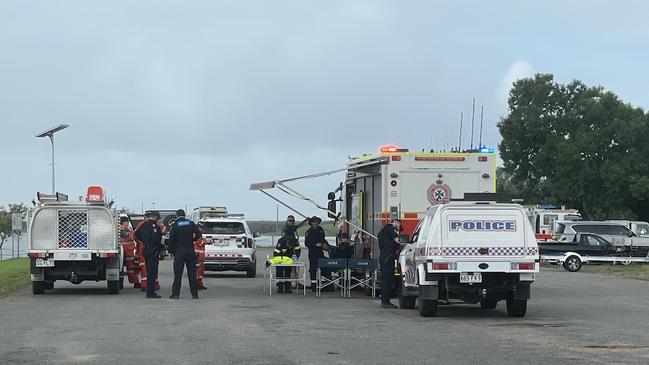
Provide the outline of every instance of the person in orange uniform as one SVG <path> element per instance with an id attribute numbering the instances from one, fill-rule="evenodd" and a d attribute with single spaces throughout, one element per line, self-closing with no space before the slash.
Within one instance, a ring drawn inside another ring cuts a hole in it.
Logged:
<path id="1" fill-rule="evenodd" d="M 124 266 L 126 266 L 129 283 L 133 284 L 133 288 L 141 288 L 139 277 L 140 271 L 138 258 L 136 256 L 135 249 L 134 232 L 131 227 L 128 217 L 122 216 L 120 219 L 120 224 L 119 229 L 120 233 L 120 237 L 119 241 L 123 249 L 124 255 Z"/>
<path id="2" fill-rule="evenodd" d="M 141 291 L 146 291 L 148 281 L 147 274 L 147 270 L 146 263 L 144 255 L 144 243 L 136 240 L 136 252 L 139 263 L 140 279 L 140 283 Z M 164 233 L 165 228 L 159 221 L 160 215 L 156 212 L 152 212 L 147 214 L 147 216 L 154 216 L 156 219 L 156 225 L 160 231 Z M 160 289 L 160 285 L 157 276 L 155 279 L 155 288 L 156 290 Z M 136 231 L 146 222 L 146 218 L 145 220 L 139 223 L 135 230 Z"/>
<path id="3" fill-rule="evenodd" d="M 205 250 L 205 242 L 202 236 L 195 241 L 194 242 L 194 250 L 196 254 L 197 260 L 196 265 L 197 287 L 198 290 L 204 290 L 208 289 L 204 285 L 203 280 L 204 276 Z M 204 226 L 203 222 L 199 222 L 198 226 L 201 231 L 203 230 Z"/>

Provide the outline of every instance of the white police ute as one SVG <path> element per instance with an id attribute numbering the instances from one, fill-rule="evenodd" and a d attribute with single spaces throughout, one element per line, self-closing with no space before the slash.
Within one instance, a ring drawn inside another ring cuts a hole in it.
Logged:
<path id="1" fill-rule="evenodd" d="M 438 301 L 448 303 L 452 300 L 460 300 L 466 303 L 480 303 L 482 309 L 494 309 L 501 300 L 506 301 L 508 315 L 512 317 L 522 317 L 526 315 L 527 301 L 530 297 L 530 288 L 539 270 L 539 252 L 533 229 L 527 217 L 525 209 L 519 205 L 490 202 L 453 201 L 447 204 L 430 207 L 399 256 L 402 278 L 399 288 L 399 306 L 403 309 L 413 309 L 418 298 L 420 315 L 426 317 L 437 315 Z"/>

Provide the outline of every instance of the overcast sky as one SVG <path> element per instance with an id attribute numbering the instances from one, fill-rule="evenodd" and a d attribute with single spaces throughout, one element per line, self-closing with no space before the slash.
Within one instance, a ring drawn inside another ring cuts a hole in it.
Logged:
<path id="1" fill-rule="evenodd" d="M 0 2 L 0 157 L 1 161 L 0 204 L 31 201 L 37 191 L 50 191 L 49 142 L 33 135 L 60 122 L 71 126 L 56 137 L 57 190 L 77 197 L 88 184 L 102 184 L 116 199 L 117 206 L 135 210 L 157 208 L 223 204 L 252 218 L 275 218 L 276 204 L 257 192 L 248 192 L 249 183 L 344 167 L 348 155 L 377 151 L 380 145 L 391 143 L 414 149 L 456 146 L 460 111 L 470 120 L 472 98 L 485 108 L 483 143 L 495 147 L 500 139 L 495 123 L 506 113 L 506 95 L 513 81 L 538 72 L 553 73 L 561 82 L 579 79 L 589 84 L 601 84 L 635 106 L 649 108 L 649 28 L 646 17 L 649 10 L 647 1 L 501 1 L 232 1 L 6 1 Z M 321 201 L 343 178 L 342 174 L 293 185 Z M 318 213 L 313 209 L 297 203 L 306 214 Z M 465 126 L 464 142 L 467 146 L 471 130 Z"/>

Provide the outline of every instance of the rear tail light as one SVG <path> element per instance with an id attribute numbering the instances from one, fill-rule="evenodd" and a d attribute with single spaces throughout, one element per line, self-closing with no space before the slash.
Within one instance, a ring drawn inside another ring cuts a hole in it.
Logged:
<path id="1" fill-rule="evenodd" d="M 255 241 L 251 238 L 247 238 L 247 240 L 248 248 L 252 248 L 253 247 L 253 243 Z"/>
<path id="2" fill-rule="evenodd" d="M 511 266 L 512 270 L 534 270 L 535 268 L 535 263 L 512 263 Z"/>
<path id="3" fill-rule="evenodd" d="M 449 268 L 449 263 L 433 263 L 432 265 L 432 269 L 435 270 L 448 270 Z"/>
<path id="4" fill-rule="evenodd" d="M 486 162 L 488 159 L 488 157 L 484 156 L 479 156 L 478 159 L 479 162 Z"/>
<path id="5" fill-rule="evenodd" d="M 99 253 L 99 257 L 102 258 L 112 258 L 117 257 L 117 253 Z"/>
<path id="6" fill-rule="evenodd" d="M 45 258 L 46 256 L 46 254 L 44 253 L 28 253 L 28 256 L 31 258 Z"/>

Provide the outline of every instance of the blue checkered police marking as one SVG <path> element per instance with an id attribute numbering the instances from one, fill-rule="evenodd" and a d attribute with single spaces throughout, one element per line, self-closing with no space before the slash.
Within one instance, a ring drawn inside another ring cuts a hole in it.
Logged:
<path id="1" fill-rule="evenodd" d="M 493 247 L 487 248 L 489 253 L 485 255 L 479 254 L 480 247 L 454 247 L 450 248 L 442 248 L 442 255 L 445 256 L 521 256 L 526 255 L 526 247 Z"/>

